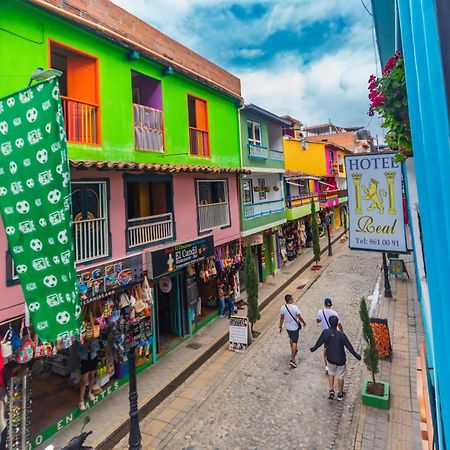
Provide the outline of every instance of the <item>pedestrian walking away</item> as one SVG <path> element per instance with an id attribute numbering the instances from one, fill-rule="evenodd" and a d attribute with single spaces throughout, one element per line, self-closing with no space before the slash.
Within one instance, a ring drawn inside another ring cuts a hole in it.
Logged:
<path id="1" fill-rule="evenodd" d="M 306 323 L 301 315 L 300 310 L 297 305 L 293 304 L 294 300 L 291 294 L 287 294 L 285 297 L 285 304 L 280 309 L 280 314 L 279 329 L 281 334 L 284 321 L 285 326 L 290 342 L 291 352 L 290 367 L 297 368 L 296 357 L 298 350 L 298 346 L 299 332 L 301 328 L 301 324 L 306 327 Z"/>
<path id="2" fill-rule="evenodd" d="M 324 308 L 318 311 L 316 322 L 322 326 L 322 331 L 326 330 L 326 329 L 330 328 L 329 319 L 332 315 L 338 317 L 338 325 L 337 329 L 343 333 L 343 328 L 340 322 L 339 317 L 336 311 L 332 309 L 332 301 L 329 297 L 324 300 Z M 328 369 L 326 357 L 326 346 L 324 346 L 323 358 L 325 365 L 325 371 L 328 376 Z"/>
<path id="3" fill-rule="evenodd" d="M 361 360 L 361 356 L 355 350 L 345 334 L 337 329 L 339 321 L 338 316 L 331 316 L 328 320 L 331 327 L 323 331 L 314 346 L 309 349 L 312 352 L 316 351 L 320 346 L 325 345 L 325 349 L 328 369 L 328 374 L 329 392 L 328 397 L 331 401 L 335 397 L 334 385 L 334 380 L 336 376 L 338 380 L 338 394 L 337 398 L 339 401 L 343 400 L 345 394 L 344 389 L 344 379 L 346 371 L 346 356 L 345 347 L 357 360 Z"/>

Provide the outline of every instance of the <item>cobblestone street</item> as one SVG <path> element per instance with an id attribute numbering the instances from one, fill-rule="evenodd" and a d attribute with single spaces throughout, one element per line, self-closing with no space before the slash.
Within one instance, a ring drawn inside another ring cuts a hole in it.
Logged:
<path id="1" fill-rule="evenodd" d="M 226 449 L 230 448 L 285 449 L 322 449 L 329 448 L 350 449 L 354 438 L 349 428 L 355 400 L 359 398 L 360 364 L 349 354 L 346 384 L 347 396 L 344 402 L 331 401 L 327 399 L 328 388 L 323 366 L 321 349 L 312 355 L 308 350 L 320 333 L 320 326 L 315 323 L 316 314 L 326 296 L 333 298 L 333 306 L 340 315 L 346 333 L 356 349 L 360 347 L 359 297 L 371 294 L 378 277 L 380 258 L 378 254 L 350 251 L 346 248 L 342 248 L 320 276 L 300 298 L 298 304 L 308 325 L 301 333 L 299 345 L 299 365 L 297 369 L 289 368 L 289 345 L 285 331 L 280 335 L 278 331 L 278 309 L 285 292 L 291 292 L 298 298 L 297 281 L 287 289 L 271 309 L 269 326 L 244 355 L 228 359 L 225 370 L 215 376 L 214 387 L 207 391 L 199 391 L 197 398 L 192 398 L 197 404 L 157 447 L 171 449 Z M 201 378 L 206 367 L 196 372 L 192 378 Z"/>

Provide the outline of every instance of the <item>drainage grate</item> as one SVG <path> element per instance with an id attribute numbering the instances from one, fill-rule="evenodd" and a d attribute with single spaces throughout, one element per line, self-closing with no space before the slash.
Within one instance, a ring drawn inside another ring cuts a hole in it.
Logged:
<path id="1" fill-rule="evenodd" d="M 194 342 L 187 344 L 186 347 L 189 348 L 196 350 L 200 349 L 203 345 L 202 343 Z"/>

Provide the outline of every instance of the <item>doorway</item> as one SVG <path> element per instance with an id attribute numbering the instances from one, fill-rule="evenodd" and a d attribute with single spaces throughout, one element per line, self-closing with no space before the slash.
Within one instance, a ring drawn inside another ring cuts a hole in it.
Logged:
<path id="1" fill-rule="evenodd" d="M 156 309 L 157 345 L 157 353 L 161 353 L 169 349 L 181 339 L 183 335 L 183 327 L 180 289 L 179 284 L 180 280 L 178 275 L 171 277 L 163 277 L 158 280 L 156 284 Z"/>

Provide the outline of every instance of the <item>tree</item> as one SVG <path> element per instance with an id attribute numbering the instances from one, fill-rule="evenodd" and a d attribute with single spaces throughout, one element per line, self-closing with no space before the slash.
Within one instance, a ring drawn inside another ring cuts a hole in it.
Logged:
<path id="1" fill-rule="evenodd" d="M 364 350 L 364 362 L 368 370 L 371 372 L 372 376 L 373 385 L 376 385 L 375 376 L 379 371 L 378 362 L 379 362 L 378 353 L 374 337 L 373 330 L 370 324 L 370 319 L 366 301 L 364 297 L 362 297 L 360 303 L 360 310 L 359 312 L 363 327 L 363 336 L 368 346 Z"/>
<path id="2" fill-rule="evenodd" d="M 315 264 L 317 265 L 320 260 L 321 254 L 319 235 L 319 228 L 318 226 L 314 198 L 311 198 L 311 226 L 312 232 L 313 248 Z"/>
<path id="3" fill-rule="evenodd" d="M 258 295 L 259 283 L 258 276 L 254 262 L 253 257 L 250 246 L 248 246 L 246 250 L 245 266 L 244 267 L 246 287 L 247 294 L 248 312 L 248 318 L 251 324 L 251 332 L 253 332 L 253 327 L 255 322 L 260 319 L 260 313 L 258 301 Z"/>

